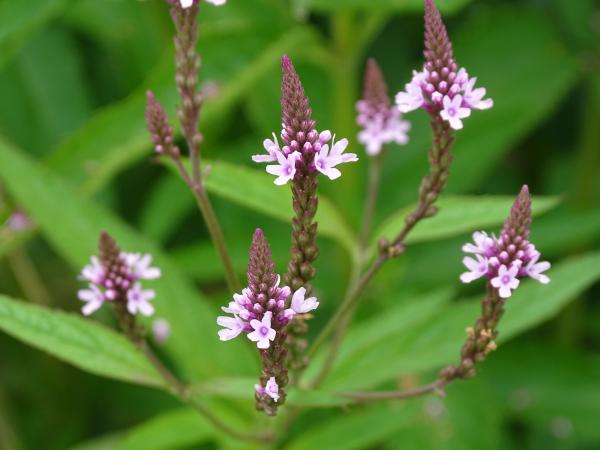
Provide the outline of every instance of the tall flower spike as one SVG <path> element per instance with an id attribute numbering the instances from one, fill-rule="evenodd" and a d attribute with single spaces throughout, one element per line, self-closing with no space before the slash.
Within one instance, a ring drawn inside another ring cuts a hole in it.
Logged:
<path id="1" fill-rule="evenodd" d="M 477 260 L 467 256 L 463 261 L 469 271 L 461 275 L 461 279 L 465 284 L 482 277 L 488 279 L 485 297 L 482 302 L 482 312 L 474 327 L 468 329 L 467 339 L 462 349 L 460 363 L 456 366 L 450 366 L 443 370 L 440 376 L 442 380 L 447 382 L 459 378 L 467 378 L 475 373 L 474 363 L 484 360 L 490 352 L 496 348 L 495 340 L 498 335 L 497 325 L 504 312 L 504 303 L 518 287 L 522 278 L 529 277 L 544 284 L 550 283 L 550 278 L 542 273 L 550 268 L 550 262 L 538 262 L 541 255 L 529 240 L 531 220 L 531 197 L 527 186 L 523 186 L 511 209 L 510 214 L 506 221 L 498 238 L 491 236 L 484 232 L 476 232 L 473 236 L 475 244 L 467 244 L 462 248 L 465 252 L 474 254 Z"/>
<path id="2" fill-rule="evenodd" d="M 378 155 L 385 144 L 393 142 L 403 145 L 408 143 L 408 132 L 411 126 L 409 122 L 402 120 L 402 115 L 397 107 L 391 106 L 386 83 L 381 70 L 375 59 L 369 58 L 365 73 L 363 99 L 358 102 L 356 106 L 358 114 L 356 123 L 362 127 L 357 139 L 361 144 L 365 145 L 367 154 L 371 156 Z"/>
<path id="3" fill-rule="evenodd" d="M 232 339 L 243 333 L 256 344 L 261 356 L 262 364 L 262 375 L 256 389 L 257 408 L 270 415 L 276 415 L 277 407 L 285 402 L 285 387 L 288 383 L 288 373 L 285 362 L 288 351 L 285 344 L 287 336 L 286 327 L 298 311 L 289 307 L 291 292 L 290 287 L 279 287 L 280 277 L 275 273 L 274 264 L 267 241 L 261 229 L 257 229 L 254 234 L 250 250 L 248 268 L 248 287 L 243 290 L 241 294 L 234 294 L 232 302 L 221 309 L 232 316 L 221 316 L 217 318 L 217 323 L 225 328 L 219 331 L 219 338 L 224 341 Z M 319 305 L 315 298 L 304 300 L 304 290 L 300 290 L 294 294 L 295 306 L 301 306 L 303 310 L 313 310 Z"/>
<path id="4" fill-rule="evenodd" d="M 199 1 L 195 0 L 191 3 L 187 1 L 188 7 L 175 3 L 171 9 L 171 14 L 176 30 L 175 38 L 176 58 L 176 82 L 181 101 L 178 113 L 185 137 L 190 147 L 190 153 L 193 159 L 197 158 L 202 137 L 197 127 L 202 101 L 202 93 L 197 89 L 198 79 L 198 72 L 201 64 L 200 57 L 196 51 L 196 45 L 198 38 L 198 26 L 197 17 L 199 6 Z"/>
<path id="5" fill-rule="evenodd" d="M 150 316 L 154 313 L 154 307 L 150 302 L 155 296 L 155 291 L 142 289 L 141 281 L 155 279 L 160 277 L 160 270 L 151 266 L 151 256 L 122 252 L 113 238 L 108 233 L 104 232 L 100 234 L 99 245 L 99 257 L 92 257 L 91 263 L 83 268 L 80 278 L 89 283 L 88 288 L 79 291 L 78 295 L 80 299 L 86 303 L 82 309 L 83 315 L 90 315 L 98 309 L 106 302 L 111 303 L 114 307 L 123 330 L 131 336 L 138 333 L 133 316 L 139 312 L 143 315 Z"/>
<path id="6" fill-rule="evenodd" d="M 439 11 L 432 0 L 425 0 L 425 48 L 424 52 L 425 62 L 422 72 L 413 72 L 412 80 L 405 86 L 405 90 L 396 95 L 396 102 L 400 111 L 405 113 L 422 107 L 434 117 L 439 117 L 455 129 L 463 129 L 462 120 L 469 117 L 472 109 L 490 109 L 494 102 L 490 99 L 483 99 L 486 93 L 485 88 L 475 88 L 476 77 L 470 78 L 464 68 L 459 68 L 454 58 L 453 49 Z"/>

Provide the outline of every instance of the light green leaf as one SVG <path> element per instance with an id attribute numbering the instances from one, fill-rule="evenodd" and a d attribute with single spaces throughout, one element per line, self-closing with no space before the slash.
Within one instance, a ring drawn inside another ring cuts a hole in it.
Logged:
<path id="1" fill-rule="evenodd" d="M 402 374 L 427 371 L 456 361 L 465 338 L 464 330 L 475 322 L 479 313 L 479 300 L 446 305 L 416 326 L 400 329 L 394 334 L 385 333 L 382 339 L 373 341 L 360 352 L 355 353 L 351 350 L 362 345 L 359 338 L 350 333 L 343 347 L 345 353 L 355 355 L 352 359 L 339 358 L 331 374 L 324 384 L 322 389 L 341 390 L 371 387 L 393 379 Z M 561 263 L 550 270 L 551 284 L 542 285 L 532 280 L 523 281 L 521 286 L 507 302 L 506 311 L 499 326 L 500 332 L 499 342 L 505 341 L 522 332 L 535 326 L 559 313 L 562 308 L 600 278 L 600 253 L 591 253 Z M 365 326 L 372 328 L 368 335 L 375 335 L 379 322 L 387 319 L 389 312 L 384 312 L 370 320 Z"/>
<path id="2" fill-rule="evenodd" d="M 154 418 L 130 431 L 114 449 L 119 450 L 166 450 L 199 444 L 209 439 L 214 433 L 213 429 L 197 411 L 190 409 L 181 409 L 168 412 Z"/>
<path id="3" fill-rule="evenodd" d="M 418 223 L 407 239 L 407 243 L 414 243 L 446 238 L 463 233 L 481 230 L 493 226 L 502 224 L 509 214 L 515 197 L 503 197 L 481 196 L 476 197 L 458 196 L 444 196 L 436 204 L 439 209 L 438 213 L 434 216 Z M 396 213 L 385 222 L 375 235 L 378 240 L 382 237 L 392 240 L 404 225 L 405 219 L 415 207 L 411 206 Z M 553 208 L 559 203 L 559 199 L 555 197 L 536 197 L 533 201 L 533 215 L 539 215 Z"/>
<path id="4" fill-rule="evenodd" d="M 172 69 L 172 58 L 170 54 L 149 80 L 141 89 L 122 102 L 110 106 L 100 112 L 53 154 L 48 162 L 51 167 L 78 183 L 82 183 L 84 192 L 91 193 L 96 191 L 105 184 L 117 173 L 141 158 L 145 155 L 150 156 L 150 142 L 144 118 L 145 93 L 148 88 L 152 88 L 172 117 L 177 100 Z M 201 129 L 205 130 L 214 127 L 227 111 L 267 72 L 275 69 L 282 53 L 314 44 L 315 36 L 308 28 L 297 27 L 284 34 L 265 48 L 261 53 L 222 85 L 218 95 L 204 105 L 201 117 Z"/>
<path id="5" fill-rule="evenodd" d="M 273 184 L 273 177 L 261 171 L 220 161 L 210 162 L 210 171 L 205 181 L 207 189 L 212 193 L 223 198 L 285 222 L 289 223 L 293 215 L 290 190 L 288 186 L 281 187 Z M 319 200 L 319 207 L 316 218 L 319 224 L 319 230 L 321 234 L 337 241 L 352 254 L 354 247 L 355 239 L 351 231 L 332 202 L 320 195 Z"/>
<path id="6" fill-rule="evenodd" d="M 13 300 L 0 294 L 0 329 L 10 335 L 28 344 L 81 369 L 98 375 L 139 384 L 158 386 L 163 384 L 161 377 L 136 347 L 123 336 L 114 331 L 94 322 L 75 315 Z"/>
<path id="7" fill-rule="evenodd" d="M 70 2 L 70 0 L 44 0 L 22 1 L 12 1 L 8 0 L 0 3 L 0 67 L 7 62 L 10 58 L 30 35 L 61 12 Z"/>
<path id="8" fill-rule="evenodd" d="M 158 317 L 163 317 L 171 323 L 173 332 L 165 348 L 176 357 L 178 365 L 185 370 L 187 376 L 193 379 L 200 379 L 209 375 L 239 374 L 249 367 L 255 367 L 256 363 L 249 350 L 242 342 L 221 343 L 218 339 L 215 318 L 219 313 L 217 305 L 211 308 L 165 254 L 152 243 L 147 241 L 108 212 L 88 201 L 78 197 L 58 179 L 25 155 L 4 143 L 0 142 L 0 176 L 11 193 L 40 227 L 43 233 L 57 251 L 78 271 L 96 251 L 96 245 L 99 233 L 103 230 L 109 231 L 125 250 L 152 253 L 155 265 L 161 268 L 163 277 L 147 284 L 158 293 L 155 302 Z M 78 302 L 73 292 L 74 304 Z"/>

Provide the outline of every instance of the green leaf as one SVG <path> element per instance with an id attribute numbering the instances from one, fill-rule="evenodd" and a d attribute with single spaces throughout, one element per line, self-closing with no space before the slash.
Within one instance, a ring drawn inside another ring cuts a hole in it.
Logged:
<path id="1" fill-rule="evenodd" d="M 343 10 L 366 10 L 370 11 L 377 10 L 387 10 L 402 11 L 419 12 L 423 11 L 423 0 L 296 0 L 297 4 L 302 7 L 307 7 L 319 11 L 329 11 L 333 12 Z M 438 0 L 436 4 L 442 12 L 453 12 L 467 4 L 472 0 Z"/>
<path id="2" fill-rule="evenodd" d="M 414 243 L 446 238 L 463 233 L 481 230 L 496 225 L 501 225 L 509 214 L 515 197 L 502 197 L 480 196 L 476 197 L 458 196 L 443 196 L 436 204 L 439 209 L 438 213 L 434 216 L 418 223 L 407 239 L 407 243 Z M 401 210 L 388 219 L 376 233 L 377 241 L 382 237 L 392 240 L 396 236 L 404 225 L 405 219 L 415 207 L 411 206 Z M 540 215 L 556 206 L 560 200 L 555 197 L 535 197 L 533 201 L 533 215 Z"/>
<path id="3" fill-rule="evenodd" d="M 28 344 L 81 369 L 98 375 L 144 385 L 159 386 L 163 384 L 161 377 L 143 355 L 132 343 L 123 336 L 101 325 L 81 317 L 17 301 L 0 294 L 0 329 L 10 335 Z"/>
<path id="4" fill-rule="evenodd" d="M 58 15 L 70 2 L 69 0 L 45 0 L 21 1 L 12 1 L 8 0 L 0 3 L 0 67 L 5 64 L 31 34 Z"/>
<path id="5" fill-rule="evenodd" d="M 479 301 L 468 301 L 445 305 L 416 326 L 406 326 L 394 333 L 384 333 L 381 339 L 373 340 L 364 345 L 357 331 L 351 331 L 345 342 L 342 355 L 349 354 L 353 357 L 337 359 L 336 366 L 322 387 L 327 390 L 340 390 L 372 387 L 393 379 L 402 374 L 422 372 L 456 361 L 465 337 L 464 330 L 475 322 L 479 313 Z M 600 253 L 591 253 L 561 263 L 550 270 L 551 284 L 543 285 L 532 280 L 524 281 L 507 303 L 506 312 L 499 326 L 500 332 L 499 342 L 503 342 L 545 321 L 559 313 L 562 308 L 600 278 Z M 365 326 L 368 331 L 362 331 L 367 337 L 376 335 L 379 323 L 388 319 L 389 311 L 374 316 Z M 362 351 L 352 351 L 360 347 Z"/>
<path id="6" fill-rule="evenodd" d="M 141 89 L 122 102 L 110 106 L 101 111 L 59 148 L 48 161 L 49 165 L 72 180 L 83 185 L 84 192 L 89 193 L 95 192 L 116 174 L 144 156 L 150 156 L 150 142 L 144 118 L 145 94 L 147 89 L 152 88 L 172 117 L 177 99 L 172 68 L 172 56 L 169 55 Z M 235 105 L 244 94 L 268 72 L 275 69 L 281 56 L 284 52 L 306 47 L 314 44 L 315 36 L 308 28 L 297 27 L 280 36 L 265 48 L 254 59 L 224 82 L 217 96 L 205 103 L 201 117 L 201 130 L 209 130 L 217 126 L 219 121 L 228 110 Z"/>
<path id="7" fill-rule="evenodd" d="M 281 187 L 273 184 L 273 177 L 261 171 L 231 164 L 221 161 L 210 162 L 210 171 L 205 180 L 206 186 L 211 193 L 279 220 L 289 223 L 293 215 L 290 190 L 288 186 Z M 355 239 L 352 232 L 333 203 L 320 195 L 317 218 L 320 233 L 339 242 L 349 253 L 353 254 Z"/>
<path id="8" fill-rule="evenodd" d="M 158 293 L 155 301 L 157 317 L 163 317 L 171 323 L 173 332 L 165 348 L 176 357 L 177 363 L 191 379 L 201 379 L 209 375 L 239 374 L 249 368 L 255 367 L 256 363 L 249 349 L 241 342 L 221 343 L 218 339 L 215 318 L 219 312 L 217 306 L 211 307 L 163 252 L 106 211 L 87 200 L 78 197 L 56 177 L 17 150 L 0 141 L 0 176 L 11 193 L 40 227 L 43 233 L 57 251 L 78 271 L 96 251 L 98 235 L 103 230 L 109 231 L 125 250 L 149 253 L 153 255 L 155 265 L 161 268 L 163 275 L 160 279 L 147 284 Z M 77 303 L 74 292 L 73 301 Z"/>
<path id="9" fill-rule="evenodd" d="M 152 419 L 143 424 L 136 427 L 128 433 L 119 444 L 112 448 L 116 450 L 167 450 L 199 444 L 209 439 L 214 433 L 213 429 L 197 411 L 190 409 L 181 409 L 168 412 Z"/>

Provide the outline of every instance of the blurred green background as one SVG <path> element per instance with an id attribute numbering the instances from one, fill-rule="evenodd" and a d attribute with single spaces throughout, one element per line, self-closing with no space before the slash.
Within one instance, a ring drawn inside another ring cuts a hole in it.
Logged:
<path id="1" fill-rule="evenodd" d="M 600 4 L 593 0 L 438 0 L 454 44 L 456 57 L 496 101 L 493 110 L 474 113 L 458 136 L 448 194 L 500 196 L 496 214 L 473 220 L 456 208 L 455 231 L 444 232 L 444 223 L 428 237 L 419 237 L 402 258 L 388 265 L 367 292 L 341 356 L 323 387 L 323 393 L 337 389 L 406 387 L 431 380 L 439 368 L 457 360 L 465 329 L 475 320 L 483 285 L 460 286 L 461 245 L 475 229 L 496 230 L 523 182 L 529 184 L 534 195 L 559 197 L 560 203 L 539 199 L 546 211 L 534 221 L 532 241 L 555 266 L 549 288 L 527 284 L 509 303 L 498 351 L 492 354 L 475 379 L 449 386 L 447 399 L 432 397 L 388 404 L 337 408 L 324 401 L 322 407 L 305 410 L 280 443 L 280 448 L 419 450 L 600 449 L 600 435 L 600 207 Z M 173 79 L 172 26 L 166 5 L 160 0 L 0 0 L 0 233 L 0 290 L 4 295 L 62 310 L 77 312 L 77 271 L 94 251 L 97 233 L 104 228 L 114 233 L 127 251 L 153 251 L 166 276 L 156 287 L 158 315 L 171 321 L 173 337 L 159 352 L 180 375 L 226 397 L 214 400 L 213 408 L 236 425 L 264 426 L 268 421 L 252 412 L 252 379 L 258 371 L 255 355 L 244 343 L 217 343 L 215 317 L 229 298 L 215 254 L 193 200 L 180 180 L 154 159 L 143 119 L 144 93 L 150 87 L 173 116 L 177 99 Z M 280 272 L 286 267 L 289 242 L 288 211 L 277 211 L 277 200 L 287 202 L 287 189 L 275 187 L 248 158 L 262 150 L 262 140 L 279 129 L 280 56 L 286 52 L 293 58 L 311 101 L 319 127 L 353 139 L 356 135 L 354 103 L 358 100 L 365 58 L 375 56 L 385 72 L 392 93 L 399 91 L 422 61 L 422 0 L 230 0 L 224 8 L 203 5 L 200 18 L 201 82 L 208 98 L 202 114 L 203 156 L 212 165 L 208 186 L 241 277 L 251 234 L 258 225 L 267 231 Z M 229 440 L 164 393 L 83 372 L 2 333 L 0 337 L 0 450 L 134 450 L 264 448 Z M 342 230 L 359 228 L 368 162 L 363 150 L 354 142 L 350 150 L 362 155 L 361 163 L 346 167 L 339 183 L 323 182 L 323 234 L 315 288 L 323 304 L 311 326 L 311 338 L 339 304 L 352 263 Z M 418 183 L 427 168 L 425 152 L 429 141 L 426 113 L 417 112 L 406 117 L 414 124 L 408 146 L 389 148 L 376 220 L 379 226 L 416 199 Z M 6 221 L 17 210 L 25 210 L 35 225 L 27 231 L 12 231 Z M 24 317 L 8 317 L 0 307 L 0 328 L 7 330 Z M 43 331 L 37 341 L 54 332 L 51 325 L 29 322 Z M 103 311 L 93 319 L 115 326 L 109 312 Z"/>

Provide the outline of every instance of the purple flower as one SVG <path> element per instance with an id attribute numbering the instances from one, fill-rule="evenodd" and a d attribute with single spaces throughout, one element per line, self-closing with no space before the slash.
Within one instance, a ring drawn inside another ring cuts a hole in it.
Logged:
<path id="1" fill-rule="evenodd" d="M 422 72 L 413 71 L 412 81 L 405 85 L 405 90 L 396 95 L 396 103 L 399 110 L 404 113 L 423 108 L 434 117 L 438 116 L 449 124 L 453 129 L 463 129 L 462 119 L 469 117 L 471 109 L 490 109 L 494 102 L 490 99 L 483 99 L 486 93 L 485 88 L 475 88 L 477 77 L 469 78 L 467 72 L 464 68 L 459 68 L 454 58 L 452 46 L 440 14 L 434 4 L 433 0 L 426 0 L 425 7 L 425 63 Z"/>
<path id="2" fill-rule="evenodd" d="M 304 314 L 316 309 L 320 305 L 316 297 L 310 297 L 305 300 L 306 290 L 304 287 L 301 287 L 293 294 L 291 302 L 291 307 L 294 312 L 298 314 Z"/>
<path id="3" fill-rule="evenodd" d="M 277 161 L 277 156 L 281 151 L 276 135 L 273 132 L 273 140 L 269 139 L 265 139 L 263 143 L 264 148 L 267 150 L 267 154 L 255 155 L 252 156 L 252 160 L 257 163 L 268 162 L 272 162 Z"/>
<path id="4" fill-rule="evenodd" d="M 520 281 L 516 278 L 519 271 L 519 264 L 514 264 L 508 269 L 505 265 L 501 265 L 498 270 L 498 275 L 491 279 L 491 285 L 498 289 L 499 294 L 501 298 L 507 298 L 511 296 L 511 291 L 515 289 L 519 286 Z"/>
<path id="5" fill-rule="evenodd" d="M 470 116 L 471 110 L 467 107 L 463 107 L 463 100 L 461 95 L 456 95 L 453 99 L 448 96 L 444 96 L 443 101 L 443 108 L 440 112 L 441 118 L 449 122 L 450 126 L 455 129 L 462 129 L 463 127 L 462 119 L 466 118 Z"/>
<path id="6" fill-rule="evenodd" d="M 372 58 L 368 60 L 365 73 L 363 99 L 357 102 L 356 108 L 358 113 L 357 122 L 362 128 L 358 136 L 358 141 L 365 146 L 368 155 L 373 156 L 379 154 L 385 144 L 393 142 L 403 145 L 409 142 L 407 133 L 410 129 L 410 123 L 403 120 L 399 110 L 390 104 L 387 85 L 377 62 Z"/>
<path id="7" fill-rule="evenodd" d="M 460 275 L 460 280 L 464 283 L 469 283 L 473 281 L 486 275 L 488 271 L 489 263 L 488 259 L 484 257 L 479 254 L 476 254 L 476 260 L 471 257 L 465 257 L 463 260 L 463 264 L 470 270 Z"/>
<path id="8" fill-rule="evenodd" d="M 255 330 L 248 334 L 248 338 L 253 341 L 257 343 L 257 347 L 260 349 L 267 349 L 270 345 L 270 341 L 275 340 L 276 332 L 271 326 L 272 312 L 270 311 L 265 312 L 261 321 L 254 319 L 250 322 L 250 326 Z"/>
<path id="9" fill-rule="evenodd" d="M 78 294 L 78 298 L 86 303 L 82 308 L 82 313 L 87 316 L 90 315 L 101 307 L 106 299 L 105 298 L 103 293 L 95 284 L 90 284 L 89 289 L 79 290 Z"/>
<path id="10" fill-rule="evenodd" d="M 271 398 L 276 402 L 278 401 L 279 397 L 279 388 L 277 383 L 275 377 L 270 377 L 264 387 L 260 385 L 255 385 L 256 392 L 260 395 L 266 395 Z"/>
<path id="11" fill-rule="evenodd" d="M 501 298 L 508 298 L 519 285 L 519 279 L 529 277 L 545 284 L 550 282 L 549 277 L 543 273 L 550 268 L 550 263 L 545 261 L 539 262 L 540 254 L 529 240 L 529 229 L 531 222 L 531 198 L 527 186 L 524 186 L 514 203 L 509 216 L 504 225 L 499 237 L 491 236 L 484 232 L 474 232 L 473 237 L 474 244 L 469 243 L 462 246 L 463 252 L 475 254 L 476 259 L 465 257 L 462 262 L 469 270 L 460 276 L 461 282 L 468 283 L 484 276 L 489 279 L 492 287 L 496 288 Z"/>
<path id="12" fill-rule="evenodd" d="M 552 265 L 546 261 L 538 262 L 541 255 L 539 252 L 535 252 L 535 253 L 527 264 L 524 268 L 526 275 L 538 281 L 543 284 L 547 284 L 550 282 L 550 278 L 546 275 L 542 273 L 549 269 Z"/>
<path id="13" fill-rule="evenodd" d="M 296 171 L 296 162 L 300 157 L 300 152 L 293 152 L 286 157 L 282 152 L 276 152 L 276 156 L 278 165 L 268 165 L 265 170 L 270 174 L 278 176 L 277 177 L 274 182 L 277 185 L 283 185 L 294 178 Z"/>
<path id="14" fill-rule="evenodd" d="M 92 256 L 90 264 L 84 265 L 79 278 L 89 283 L 89 288 L 79 291 L 78 298 L 87 303 L 82 309 L 83 315 L 89 315 L 98 309 L 106 301 L 115 301 L 125 303 L 128 311 L 133 315 L 140 313 L 147 316 L 153 315 L 154 307 L 148 302 L 156 296 L 154 290 L 144 290 L 139 280 L 150 280 L 159 278 L 161 274 L 159 269 L 151 266 L 152 257 L 148 254 L 130 253 L 122 252 L 114 240 L 106 233 L 102 233 L 100 237 L 100 257 Z"/>
<path id="15" fill-rule="evenodd" d="M 335 142 L 335 136 L 332 140 L 332 147 L 330 152 L 328 144 L 323 145 L 320 150 L 315 156 L 314 163 L 317 170 L 325 175 L 332 180 L 334 180 L 340 177 L 341 173 L 335 166 L 343 163 L 359 161 L 356 154 L 352 153 L 345 154 L 343 153 L 348 144 L 348 140 L 344 138 L 337 142 Z"/>
<path id="16" fill-rule="evenodd" d="M 145 316 L 151 316 L 154 312 L 154 307 L 150 302 L 155 296 L 155 292 L 152 290 L 143 290 L 140 283 L 136 283 L 132 288 L 127 291 L 127 309 L 133 316 L 138 312 Z"/>
<path id="17" fill-rule="evenodd" d="M 245 330 L 247 324 L 237 316 L 232 316 L 234 317 L 220 316 L 217 319 L 217 324 L 220 326 L 225 327 L 217 332 L 221 341 L 225 341 L 230 340 L 238 336 L 241 332 Z"/>

